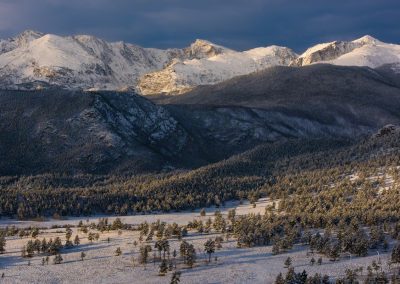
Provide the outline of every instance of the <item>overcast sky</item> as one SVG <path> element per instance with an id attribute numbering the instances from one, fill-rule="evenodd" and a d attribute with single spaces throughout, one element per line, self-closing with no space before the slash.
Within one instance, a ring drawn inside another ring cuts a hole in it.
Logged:
<path id="1" fill-rule="evenodd" d="M 63 35 L 82 34 L 91 34 L 113 42 L 121 40 L 147 47 L 185 47 L 197 38 L 201 38 L 239 50 L 274 44 L 290 47 L 299 52 L 311 45 L 324 41 L 353 39 L 368 34 L 387 42 L 400 43 L 400 0 L 237 0 L 31 0 L 0 0 L 0 38 L 7 38 L 27 29 Z"/>

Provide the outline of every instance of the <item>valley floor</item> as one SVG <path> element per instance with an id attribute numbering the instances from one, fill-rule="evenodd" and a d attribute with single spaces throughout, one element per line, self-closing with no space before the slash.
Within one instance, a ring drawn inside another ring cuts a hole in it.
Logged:
<path id="1" fill-rule="evenodd" d="M 152 264 L 153 257 L 151 252 L 150 261 L 145 267 L 137 263 L 139 252 L 139 245 L 135 246 L 133 242 L 139 240 L 139 231 L 123 230 L 119 233 L 114 231 L 100 233 L 99 241 L 88 242 L 87 235 L 74 226 L 72 237 L 78 234 L 81 241 L 80 245 L 62 251 L 63 262 L 58 265 L 53 265 L 51 256 L 49 265 L 42 265 L 42 256 L 36 256 L 30 259 L 21 258 L 21 249 L 31 237 L 20 238 L 16 236 L 7 238 L 6 253 L 0 256 L 0 274 L 4 273 L 4 278 L 0 278 L 0 283 L 170 283 L 172 272 L 168 272 L 166 276 L 158 276 L 159 263 Z M 288 252 L 276 255 L 271 254 L 272 246 L 249 248 L 236 248 L 236 241 L 232 238 L 222 243 L 222 248 L 213 255 L 211 263 L 207 263 L 207 255 L 203 252 L 206 239 L 215 238 L 218 234 L 200 234 L 189 230 L 188 236 L 183 239 L 193 243 L 197 252 L 197 261 L 193 268 L 189 269 L 179 263 L 177 269 L 182 272 L 180 283 L 273 283 L 279 272 L 285 273 L 284 261 L 290 256 L 293 260 L 292 265 L 297 273 L 306 270 L 310 276 L 316 273 L 325 274 L 334 277 L 345 276 L 345 270 L 349 268 L 353 269 L 363 266 L 365 275 L 367 266 L 374 260 L 380 259 L 384 268 L 389 257 L 389 253 L 379 253 L 371 251 L 367 257 L 342 257 L 338 262 L 331 262 L 325 257 L 315 254 L 314 259 L 322 257 L 322 265 L 310 265 L 311 256 L 307 254 L 308 249 L 304 246 L 298 245 Z M 132 224 L 138 224 L 146 221 L 150 223 L 158 220 L 170 223 L 186 224 L 194 219 L 206 220 L 214 215 L 215 208 L 208 208 L 206 216 L 201 217 L 198 210 L 194 212 L 174 213 L 168 214 L 127 216 L 121 217 L 123 223 Z M 67 220 L 51 220 L 42 222 L 7 220 L 0 220 L 0 227 L 15 225 L 19 227 L 35 226 L 49 228 L 53 225 L 77 224 L 82 219 L 84 223 L 97 222 L 99 216 L 87 219 L 75 218 Z M 250 204 L 229 203 L 226 207 L 220 209 L 223 215 L 227 214 L 228 209 L 235 208 L 237 214 L 259 213 L 263 214 L 266 206 L 270 204 L 267 199 L 260 199 L 254 209 Z M 65 242 L 65 228 L 41 230 L 38 239 L 59 237 Z M 171 252 L 175 249 L 179 252 L 180 241 L 174 239 L 170 240 Z M 121 247 L 122 256 L 115 256 L 116 247 Z M 86 254 L 84 261 L 80 261 L 80 255 L 83 250 Z M 133 256 L 136 260 L 135 266 L 131 265 Z M 108 217 L 111 222 L 117 217 Z"/>

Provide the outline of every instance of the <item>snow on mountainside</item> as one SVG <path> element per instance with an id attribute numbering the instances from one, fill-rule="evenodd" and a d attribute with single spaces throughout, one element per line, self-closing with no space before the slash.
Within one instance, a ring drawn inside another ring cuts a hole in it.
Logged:
<path id="1" fill-rule="evenodd" d="M 0 83 L 8 88 L 19 88 L 26 85 L 28 89 L 37 84 L 47 84 L 60 86 L 73 89 L 109 89 L 134 88 L 139 77 L 148 72 L 160 69 L 174 58 L 184 57 L 184 51 L 176 49 L 163 50 L 144 48 L 134 45 L 121 42 L 110 43 L 92 36 L 81 35 L 83 36 L 63 37 L 49 34 L 45 35 L 31 32 L 25 32 L 15 38 L 1 41 L 0 68 Z"/>
<path id="2" fill-rule="evenodd" d="M 29 30 L 28 30 L 15 37 L 5 40 L 0 40 L 0 54 L 11 51 L 12 50 L 18 47 L 22 47 L 27 45 L 30 42 L 34 40 L 43 36 L 43 34 L 42 33 Z"/>
<path id="3" fill-rule="evenodd" d="M 226 49 L 219 54 L 207 58 L 183 60 L 176 60 L 169 65 L 165 69 L 144 75 L 139 82 L 138 88 L 143 95 L 148 95 L 166 93 L 179 94 L 191 89 L 196 86 L 213 84 L 221 82 L 236 76 L 248 74 L 257 71 L 273 66 L 280 65 L 287 65 L 298 56 L 293 51 L 285 47 L 273 46 L 268 47 L 262 47 L 242 52 L 235 51 Z"/>
<path id="4" fill-rule="evenodd" d="M 0 41 L 0 89 L 30 89 L 55 86 L 71 89 L 129 90 L 134 89 L 144 95 L 165 93 L 172 94 L 180 94 L 197 86 L 215 84 L 236 76 L 248 74 L 274 66 L 303 66 L 318 63 L 328 63 L 337 65 L 378 67 L 390 64 L 393 71 L 400 72 L 400 45 L 388 44 L 368 36 L 352 41 L 337 41 L 315 45 L 299 56 L 289 48 L 277 46 L 262 47 L 240 52 L 203 40 L 197 40 L 185 49 L 165 49 L 143 48 L 139 46 L 122 42 L 107 42 L 94 36 L 82 35 L 64 37 L 32 31 L 26 31 L 15 37 Z"/>
<path id="5" fill-rule="evenodd" d="M 336 65 L 351 66 L 366 66 L 374 68 L 387 64 L 400 64 L 400 45 L 388 44 L 380 41 L 370 36 L 364 36 L 364 37 L 350 42 L 342 41 L 336 41 L 317 45 L 308 49 L 293 62 L 292 65 L 297 66 L 303 66 L 315 63 L 328 63 Z"/>
<path id="6" fill-rule="evenodd" d="M 138 88 L 143 95 L 158 94 L 162 93 L 175 94 L 183 93 L 199 85 L 208 85 L 221 82 L 236 76 L 247 74 L 274 66 L 284 65 L 299 66 L 304 66 L 319 63 L 327 63 L 336 65 L 353 66 L 366 66 L 374 68 L 387 64 L 391 64 L 393 72 L 399 70 L 400 62 L 400 45 L 388 44 L 380 41 L 370 36 L 365 36 L 361 38 L 350 42 L 344 41 L 336 41 L 328 43 L 319 44 L 306 50 L 302 55 L 298 56 L 288 48 L 275 46 L 254 49 L 242 52 L 228 51 L 218 55 L 198 60 L 194 59 L 190 60 L 177 60 L 162 70 L 153 72 L 143 76 L 139 82 Z"/>

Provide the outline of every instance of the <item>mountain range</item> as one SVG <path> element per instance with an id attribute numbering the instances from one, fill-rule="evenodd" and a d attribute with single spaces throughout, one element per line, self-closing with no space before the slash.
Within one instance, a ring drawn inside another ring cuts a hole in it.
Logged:
<path id="1" fill-rule="evenodd" d="M 139 46 L 122 42 L 110 43 L 93 36 L 83 35 L 61 37 L 28 30 L 15 37 L 0 41 L 0 82 L 2 89 L 24 89 L 28 90 L 53 87 L 77 90 L 115 90 L 122 91 L 133 90 L 142 95 L 181 94 L 201 85 L 210 85 L 219 83 L 237 76 L 249 74 L 275 66 L 303 66 L 318 63 L 325 63 L 348 66 L 366 66 L 374 68 L 391 63 L 393 70 L 399 70 L 400 58 L 400 45 L 388 44 L 368 36 L 352 41 L 336 41 L 316 45 L 306 50 L 303 54 L 299 55 L 289 48 L 277 46 L 260 47 L 245 51 L 237 51 L 203 40 L 197 40 L 186 48 L 165 50 L 150 48 L 143 48 Z"/>
<path id="2" fill-rule="evenodd" d="M 96 173 L 125 172 L 142 173 L 196 167 L 219 161 L 265 143 L 280 143 L 292 139 L 315 140 L 321 139 L 352 140 L 374 133 L 383 126 L 390 124 L 400 125 L 400 79 L 390 68 L 349 67 L 324 64 L 317 64 L 303 67 L 278 66 L 247 75 L 239 76 L 215 85 L 198 87 L 186 94 L 149 99 L 131 92 L 100 91 L 96 92 L 87 92 L 56 89 L 29 91 L 14 90 L 0 91 L 0 173 L 4 175 L 49 173 Z"/>
<path id="3" fill-rule="evenodd" d="M 294 139 L 305 141 L 331 140 L 352 141 L 376 132 L 387 124 L 400 125 L 400 55 L 400 46 L 381 42 L 368 36 L 349 42 L 335 42 L 314 46 L 299 56 L 289 48 L 273 46 L 239 52 L 199 39 L 187 48 L 162 50 L 145 48 L 120 42 L 110 43 L 91 36 L 63 37 L 28 31 L 14 38 L 0 41 L 0 171 L 0 175 L 32 175 L 49 173 L 70 174 L 148 173 L 195 168 L 220 161 L 263 144 L 280 143 Z"/>

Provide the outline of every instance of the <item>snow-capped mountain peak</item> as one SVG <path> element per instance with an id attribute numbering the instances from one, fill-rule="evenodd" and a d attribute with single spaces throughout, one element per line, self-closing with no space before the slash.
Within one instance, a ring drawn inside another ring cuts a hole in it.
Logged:
<path id="1" fill-rule="evenodd" d="M 225 47 L 218 45 L 206 40 L 201 39 L 197 39 L 187 48 L 185 50 L 188 59 L 197 59 L 206 58 L 218 55 L 223 53 L 233 51 Z"/>
<path id="2" fill-rule="evenodd" d="M 0 40 L 0 54 L 11 51 L 12 50 L 19 47 L 23 47 L 28 45 L 31 42 L 43 36 L 44 35 L 43 33 L 31 30 L 27 30 L 14 37 L 4 40 Z"/>
<path id="3" fill-rule="evenodd" d="M 252 73 L 272 66 L 283 65 L 287 65 L 298 56 L 293 51 L 285 47 L 274 46 L 257 48 L 241 52 L 217 46 L 220 52 L 207 52 L 197 53 L 205 56 L 202 58 L 195 57 L 193 60 L 190 55 L 188 59 L 175 61 L 164 69 L 147 74 L 140 79 L 138 86 L 140 92 L 144 95 L 148 95 L 164 93 L 175 94 L 180 94 L 189 90 L 199 85 L 208 85 L 218 83 L 236 76 Z M 210 45 L 207 43 L 197 42 L 201 47 Z"/>
<path id="4" fill-rule="evenodd" d="M 43 33 L 32 30 L 26 30 L 14 38 L 14 39 L 17 44 L 17 46 L 27 45 L 28 43 L 41 37 L 45 34 Z"/>
<path id="5" fill-rule="evenodd" d="M 0 55 L 0 83 L 7 88 L 35 88 L 35 82 L 46 85 L 57 85 L 65 88 L 80 89 L 108 89 L 135 88 L 139 76 L 151 71 L 160 69 L 169 62 L 176 52 L 172 50 L 145 49 L 135 45 L 120 42 L 110 43 L 93 36 L 83 35 L 65 37 L 51 34 L 44 34 L 29 32 L 25 32 L 13 40 L 3 41 L 7 50 Z"/>
<path id="6" fill-rule="evenodd" d="M 333 60 L 339 57 L 344 54 L 348 53 L 361 46 L 364 43 L 358 42 L 336 41 L 331 42 L 318 44 L 314 46 L 309 48 L 294 61 L 292 65 L 298 66 L 302 66 L 312 64 L 317 62 Z"/>
<path id="7" fill-rule="evenodd" d="M 109 42 L 91 35 L 60 36 L 28 30 L 12 38 L 0 41 L 0 87 L 9 89 L 22 88 L 32 89 L 38 87 L 56 86 L 73 89 L 96 90 L 124 90 L 135 89 L 144 95 L 165 93 L 179 94 L 198 86 L 218 83 L 236 76 L 243 75 L 262 70 L 272 66 L 283 65 L 301 66 L 318 63 L 326 63 L 340 65 L 368 66 L 372 68 L 388 64 L 396 71 L 400 65 L 400 46 L 386 43 L 367 35 L 352 41 L 335 41 L 318 44 L 308 49 L 300 56 L 288 48 L 275 45 L 255 48 L 245 51 L 237 51 L 199 38 L 186 48 L 164 50 L 152 48 L 144 48 L 137 45 L 121 42 Z"/>
<path id="8" fill-rule="evenodd" d="M 400 63 L 400 46 L 398 45 L 385 43 L 371 36 L 367 35 L 352 41 L 337 41 L 326 43 L 316 45 L 308 49 L 291 64 L 297 66 L 302 66 L 317 63 L 327 63 L 336 65 L 353 66 L 366 66 L 374 68 L 387 64 L 395 64 Z"/>
<path id="9" fill-rule="evenodd" d="M 354 43 L 361 43 L 362 45 L 369 44 L 378 44 L 382 43 L 382 42 L 375 38 L 369 35 L 366 35 L 358 39 L 351 41 Z"/>

